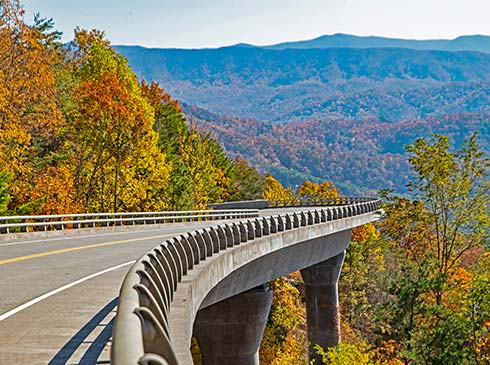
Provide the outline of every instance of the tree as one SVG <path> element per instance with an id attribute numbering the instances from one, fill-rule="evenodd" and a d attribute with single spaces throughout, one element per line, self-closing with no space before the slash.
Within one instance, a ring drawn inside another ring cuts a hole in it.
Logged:
<path id="1" fill-rule="evenodd" d="M 314 198 L 321 199 L 337 197 L 339 196 L 339 192 L 337 188 L 330 182 L 326 181 L 320 184 L 316 183 L 313 183 L 309 181 L 304 181 L 297 191 L 297 195 L 301 198 Z"/>
<path id="2" fill-rule="evenodd" d="M 467 293 L 472 283 L 471 277 L 461 263 L 462 258 L 478 247 L 488 247 L 489 182 L 488 178 L 489 160 L 478 148 L 475 135 L 468 139 L 459 150 L 452 150 L 448 137 L 436 135 L 429 140 L 419 139 L 406 149 L 412 154 L 409 160 L 416 175 L 408 186 L 416 201 L 385 193 L 388 202 L 386 209 L 388 218 L 382 223 L 381 232 L 390 245 L 391 254 L 387 258 L 389 269 L 387 299 L 380 308 L 384 309 L 381 316 L 387 325 L 383 338 L 395 344 L 394 356 L 402 360 L 405 364 L 412 363 L 456 364 L 473 363 L 474 351 L 468 345 L 471 341 L 471 325 L 467 310 Z"/>
<path id="3" fill-rule="evenodd" d="M 351 242 L 347 250 L 339 282 L 339 299 L 343 329 L 342 340 L 352 344 L 362 340 L 371 340 L 376 326 L 375 308 L 379 301 L 382 289 L 380 287 L 380 277 L 385 269 L 385 260 L 383 250 L 383 243 L 374 224 L 370 223 L 353 229 Z M 349 332 L 350 336 L 346 336 L 345 332 Z"/>
<path id="4" fill-rule="evenodd" d="M 9 210 L 22 206 L 30 213 L 48 213 L 53 212 L 44 204 L 61 189 L 66 196 L 70 196 L 69 187 L 65 184 L 62 176 L 52 173 L 52 169 L 59 167 L 64 157 L 60 140 L 63 130 L 63 117 L 58 103 L 57 76 L 58 66 L 62 59 L 61 44 L 59 40 L 59 32 L 53 30 L 53 22 L 36 15 L 33 25 L 28 25 L 24 20 L 24 11 L 18 0 L 5 0 L 0 2 L 0 164 L 2 172 L 7 173 L 11 176 Z M 74 210 L 77 202 L 67 201 L 67 206 L 59 206 L 56 213 Z M 36 189 L 39 183 L 45 189 Z"/>
<path id="5" fill-rule="evenodd" d="M 99 32 L 89 32 L 78 30 L 75 37 L 74 65 L 78 84 L 72 95 L 74 106 L 69 112 L 70 128 L 70 135 L 73 142 L 74 156 L 76 161 L 75 188 L 85 207 L 90 210 L 104 211 L 108 210 L 117 211 L 125 206 L 137 207 L 136 202 L 121 201 L 121 196 L 137 196 L 126 191 L 131 185 L 133 193 L 139 190 L 145 192 L 156 187 L 149 187 L 147 178 L 140 180 L 139 188 L 135 189 L 134 184 L 128 184 L 135 174 L 134 167 L 140 165 L 135 160 L 135 156 L 143 156 L 160 162 L 152 166 L 161 168 L 162 177 L 169 176 L 164 157 L 156 147 L 158 142 L 157 135 L 153 129 L 154 117 L 154 110 L 142 92 L 136 77 L 129 67 L 126 60 L 115 52 L 102 38 Z M 141 193 L 139 200 L 147 198 L 145 194 Z"/>
<path id="6" fill-rule="evenodd" d="M 289 202 L 294 199 L 294 195 L 290 188 L 284 188 L 281 183 L 277 180 L 270 174 L 266 174 L 265 178 L 266 186 L 263 194 L 263 198 L 273 201 L 280 201 Z"/>
<path id="7" fill-rule="evenodd" d="M 274 365 L 307 364 L 307 344 L 305 328 L 306 314 L 305 306 L 302 302 L 301 294 L 298 288 L 300 284 L 299 279 L 299 273 L 295 273 L 285 277 L 276 279 L 269 284 L 274 291 L 274 295 L 272 304 L 260 349 L 260 363 L 266 365 Z"/>
<path id="8" fill-rule="evenodd" d="M 194 206 L 199 208 L 203 208 L 209 203 L 229 200 L 232 193 L 232 179 L 234 168 L 233 162 L 224 152 L 220 145 L 208 135 L 202 135 L 192 129 L 188 133 L 183 135 L 179 148 L 179 155 L 181 159 L 184 175 L 190 179 L 190 184 L 191 200 Z"/>
<path id="9" fill-rule="evenodd" d="M 449 137 L 437 135 L 427 142 L 423 139 L 418 139 L 414 144 L 407 147 L 407 151 L 413 155 L 408 159 L 417 175 L 417 179 L 409 183 L 409 191 L 414 194 L 415 198 L 423 202 L 427 210 L 427 222 L 431 227 L 434 234 L 430 238 L 430 242 L 435 250 L 436 270 L 442 281 L 455 267 L 462 255 L 475 246 L 487 243 L 490 236 L 488 211 L 490 206 L 490 202 L 487 198 L 490 190 L 490 184 L 488 177 L 490 162 L 478 148 L 475 133 L 458 151 L 450 152 Z M 437 304 L 441 304 L 443 286 L 434 291 Z"/>
<path id="10" fill-rule="evenodd" d="M 253 166 L 249 165 L 247 161 L 240 157 L 237 157 L 234 162 L 233 180 L 232 187 L 231 200 L 239 201 L 260 199 L 263 195 L 266 187 L 266 180 Z"/>

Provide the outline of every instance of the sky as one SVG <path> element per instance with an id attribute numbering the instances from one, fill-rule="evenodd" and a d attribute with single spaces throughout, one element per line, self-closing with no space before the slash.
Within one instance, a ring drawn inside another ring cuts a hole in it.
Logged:
<path id="1" fill-rule="evenodd" d="M 26 10 L 26 16 L 29 21 L 35 12 L 40 12 L 43 17 L 53 18 L 57 28 L 64 33 L 64 41 L 72 40 L 74 27 L 104 30 L 112 44 L 137 45 L 160 48 L 198 48 L 226 46 L 238 43 L 249 43 L 257 45 L 266 45 L 289 41 L 310 39 L 326 34 L 345 33 L 359 35 L 371 35 L 415 39 L 452 39 L 461 35 L 490 34 L 490 23 L 487 18 L 490 13 L 490 0 L 83 0 L 21 0 Z"/>

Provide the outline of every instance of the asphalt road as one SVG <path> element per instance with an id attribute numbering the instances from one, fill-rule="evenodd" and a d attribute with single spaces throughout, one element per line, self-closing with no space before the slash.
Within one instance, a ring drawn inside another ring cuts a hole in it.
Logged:
<path id="1" fill-rule="evenodd" d="M 0 245 L 0 365 L 13 364 L 47 364 L 51 365 L 72 364 L 109 364 L 108 343 L 119 290 L 122 281 L 132 262 L 156 245 L 170 237 L 200 228 L 218 224 L 218 222 L 199 222 L 185 225 L 171 224 L 150 227 L 146 226 L 144 230 L 137 230 L 103 233 L 91 233 L 81 236 L 58 237 L 47 239 L 26 239 L 13 241 L 1 240 Z"/>

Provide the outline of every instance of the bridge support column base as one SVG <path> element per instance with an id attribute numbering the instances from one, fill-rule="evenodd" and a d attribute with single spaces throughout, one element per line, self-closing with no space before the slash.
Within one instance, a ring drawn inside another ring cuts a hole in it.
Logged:
<path id="1" fill-rule="evenodd" d="M 272 290 L 264 285 L 229 298 L 198 311 L 194 325 L 194 333 L 200 348 L 202 356 L 202 365 L 259 365 L 259 349 L 272 301 Z"/>
<path id="2" fill-rule="evenodd" d="M 324 349 L 338 345 L 340 341 L 340 318 L 338 296 L 338 281 L 345 256 L 345 251 L 340 254 L 322 262 L 302 270 L 301 271 L 305 286 L 308 340 L 310 344 L 309 354 L 310 360 L 315 360 L 315 364 L 322 364 L 321 358 L 313 347 L 318 344 Z"/>

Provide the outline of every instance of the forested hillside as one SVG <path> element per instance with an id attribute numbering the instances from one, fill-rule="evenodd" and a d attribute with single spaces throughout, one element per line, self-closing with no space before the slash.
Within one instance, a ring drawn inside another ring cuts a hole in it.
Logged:
<path id="1" fill-rule="evenodd" d="M 490 54 L 474 52 L 461 52 L 396 48 L 373 48 L 381 45 L 393 47 L 397 46 L 457 49 L 457 44 L 483 46 L 489 42 L 486 37 L 463 37 L 448 43 L 416 42 L 336 35 L 297 43 L 287 43 L 272 47 L 256 47 L 241 45 L 216 49 L 191 50 L 173 49 L 152 49 L 118 46 L 118 50 L 126 55 L 140 77 L 162 81 L 175 97 L 185 102 L 185 111 L 194 127 L 212 134 L 232 156 L 241 155 L 266 172 L 272 173 L 285 185 L 296 186 L 306 179 L 319 182 L 326 179 L 335 182 L 343 194 L 374 193 L 377 189 L 386 188 L 404 192 L 409 172 L 403 147 L 419 136 L 429 137 L 433 132 L 455 136 L 457 143 L 477 130 L 484 150 L 488 151 L 490 108 Z"/>
<path id="2" fill-rule="evenodd" d="M 117 50 L 124 55 L 140 78 L 161 82 L 171 95 L 184 102 L 221 114 L 258 119 L 262 121 L 283 124 L 320 120 L 377 118 L 391 122 L 466 112 L 473 113 L 490 113 L 490 54 L 472 52 L 424 51 L 396 48 L 370 49 L 343 48 L 274 50 L 254 47 L 237 46 L 214 49 L 193 50 L 171 49 L 148 49 L 140 47 L 117 46 Z"/>
<path id="3" fill-rule="evenodd" d="M 389 123 L 375 118 L 360 121 L 348 120 L 327 120 L 285 125 L 275 125 L 254 120 L 229 117 L 218 115 L 196 107 L 185 105 L 185 111 L 189 117 L 189 121 L 197 128 L 210 133 L 221 142 L 228 153 L 243 156 L 257 166 L 271 173 L 287 186 L 296 186 L 306 179 L 319 182 L 324 180 L 333 181 L 343 194 L 375 193 L 380 189 L 394 189 L 399 192 L 406 192 L 406 185 L 408 181 L 409 169 L 404 147 L 419 137 L 428 137 L 433 133 L 449 135 L 459 144 L 473 133 L 479 131 L 479 140 L 484 151 L 490 152 L 490 116 L 486 115 L 465 113 Z"/>

